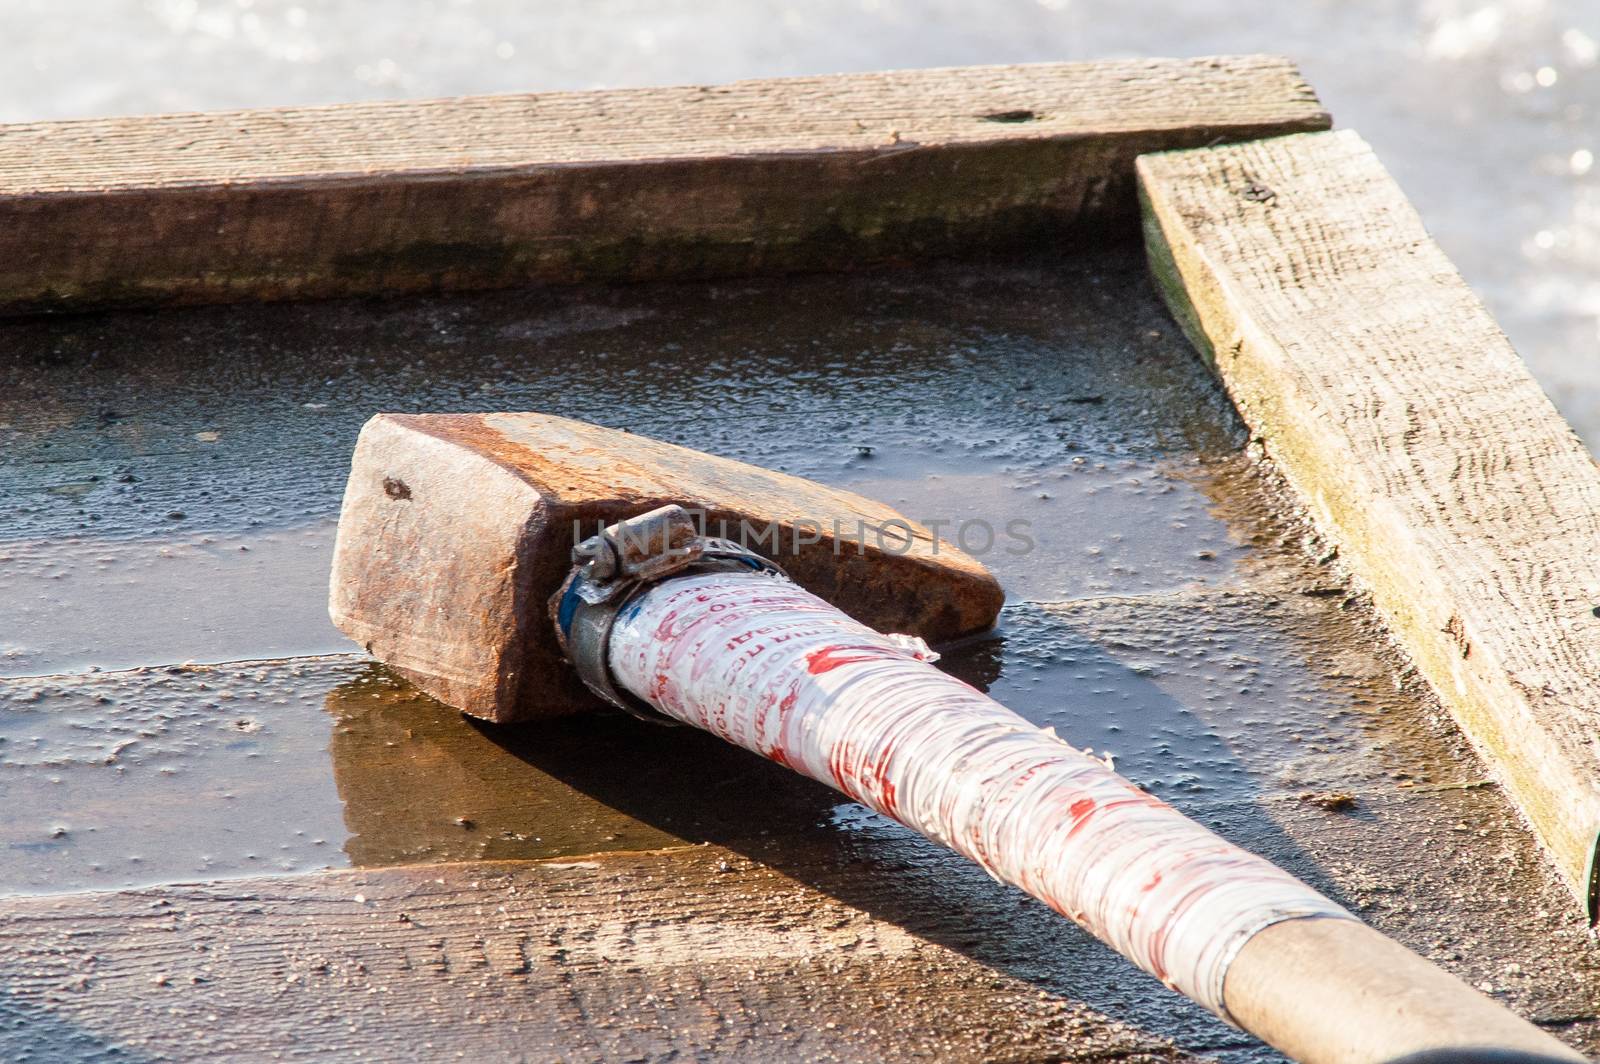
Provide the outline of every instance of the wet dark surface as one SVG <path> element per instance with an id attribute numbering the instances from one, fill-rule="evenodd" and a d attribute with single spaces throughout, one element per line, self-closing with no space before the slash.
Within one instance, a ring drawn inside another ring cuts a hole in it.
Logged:
<path id="1" fill-rule="evenodd" d="M 7 810 L 0 860 L 0 893 L 31 893 L 260 873 L 280 873 L 347 863 L 341 848 L 347 836 L 338 791 L 331 777 L 328 750 L 330 727 L 319 689 L 361 668 L 346 658 L 193 671 L 178 668 L 7 682 L 0 694 L 0 787 Z"/>
<path id="2" fill-rule="evenodd" d="M 0 325 L 14 360 L 0 368 L 0 419 L 8 448 L 0 492 L 13 517 L 0 534 L 1 672 L 24 678 L 0 688 L 0 746 L 14 859 L 0 870 L 0 892 L 119 886 L 193 876 L 476 857 L 546 857 L 608 847 L 649 848 L 708 836 L 669 766 L 739 761 L 699 736 L 647 728 L 625 782 L 645 771 L 673 796 L 647 829 L 561 787 L 565 765 L 627 747 L 631 721 L 563 722 L 525 731 L 488 733 L 348 658 L 191 668 L 182 663 L 272 659 L 353 650 L 325 619 L 328 554 L 350 449 L 361 423 L 376 410 L 540 409 L 593 420 L 838 484 L 887 500 L 983 556 L 1012 595 L 1004 635 L 952 652 L 951 665 L 1042 723 L 1120 756 L 1154 787 L 1246 796 L 1256 784 L 1197 717 L 1203 640 L 1182 660 L 1122 660 L 1032 602 L 1195 591 L 1236 582 L 1252 550 L 1247 524 L 1214 511 L 1242 465 L 1242 432 L 1216 386 L 1165 319 L 1134 248 L 1090 259 L 717 285 L 494 293 L 416 301 L 360 301 L 67 318 Z M 799 806 L 785 830 L 819 829 L 833 800 L 819 793 Z M 1253 670 L 1254 695 L 1272 705 L 1284 677 Z M 680 749 L 678 762 L 653 760 L 650 742 Z M 1004 530 L 1022 520 L 1033 549 Z"/>
<path id="3" fill-rule="evenodd" d="M 1198 456 L 1232 453 L 1243 439 L 1223 398 L 1150 294 L 1136 250 L 1087 261 L 706 286 L 510 292 L 406 302 L 343 302 L 12 322 L 0 326 L 0 443 L 9 459 L 0 470 L 0 613 L 13 619 L 0 636 L 0 676 L 333 652 L 348 646 L 326 621 L 323 605 L 332 534 L 353 440 L 374 411 L 540 410 L 618 427 L 843 486 L 886 500 L 984 557 L 1013 597 L 1041 599 L 1174 588 L 1222 579 L 1234 550 L 1187 475 Z M 1028 522 L 1035 549 L 1003 533 L 1012 520 Z"/>
<path id="4" fill-rule="evenodd" d="M 6 681 L 3 741 L 0 748 L 9 815 L 0 835 L 9 857 L 0 866 L 0 893 L 128 886 L 192 878 L 473 859 L 532 859 L 772 835 L 832 837 L 834 823 L 865 823 L 831 792 L 690 729 L 658 727 L 612 713 L 505 728 L 476 724 L 359 658 L 341 657 Z M 1287 607 L 1261 594 L 1209 591 L 1175 599 L 1136 598 L 1008 607 L 1001 632 L 953 650 L 945 666 L 1042 726 L 1113 757 L 1124 774 L 1178 803 L 1238 803 L 1306 789 L 1393 783 L 1372 759 L 1374 706 L 1391 707 L 1406 699 L 1319 680 L 1306 661 L 1343 634 L 1321 606 Z M 1368 688 L 1382 666 L 1356 645 L 1344 648 Z M 747 801 L 757 794 L 764 812 L 753 819 Z"/>
<path id="5" fill-rule="evenodd" d="M 710 843 L 750 857 L 893 921 L 899 880 L 906 880 L 906 926 L 930 934 L 997 969 L 1224 1060 L 1271 1057 L 1141 976 L 1090 975 L 1036 955 L 1035 943 L 1078 933 L 972 867 L 813 784 L 698 733 L 602 715 L 498 729 L 469 722 L 355 654 L 292 658 L 345 647 L 323 617 L 327 551 L 353 434 L 374 410 L 542 409 L 614 425 L 865 491 L 925 520 L 1029 520 L 1036 550 L 984 554 L 1012 595 L 997 633 L 946 650 L 945 666 L 1226 834 L 1268 855 L 1406 941 L 1581 1042 L 1595 1035 L 1594 953 L 1572 903 L 1481 768 L 1305 527 L 1268 463 L 1254 460 L 1226 400 L 1168 323 L 1132 249 L 1091 259 L 695 287 L 504 293 L 431 300 L 219 309 L 8 323 L 0 407 L 8 451 L 0 486 L 13 517 L 0 533 L 3 678 L 0 682 L 0 895 L 446 861 L 555 858 Z M 947 910 L 972 914 L 972 935 L 953 934 Z"/>

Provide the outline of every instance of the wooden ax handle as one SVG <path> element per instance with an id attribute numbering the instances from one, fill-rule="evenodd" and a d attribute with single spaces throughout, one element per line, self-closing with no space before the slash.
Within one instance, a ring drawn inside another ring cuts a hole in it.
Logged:
<path id="1" fill-rule="evenodd" d="M 1582 1061 L 1586 1058 L 1469 985 L 1362 923 L 1350 920 L 1300 919 L 1273 924 L 1248 939 L 1228 968 L 1224 993 L 1229 1011 L 1240 1025 L 1295 1060 L 1310 1064 L 1393 1064 L 1411 1059 L 1462 1064 L 1489 1062 Z"/>

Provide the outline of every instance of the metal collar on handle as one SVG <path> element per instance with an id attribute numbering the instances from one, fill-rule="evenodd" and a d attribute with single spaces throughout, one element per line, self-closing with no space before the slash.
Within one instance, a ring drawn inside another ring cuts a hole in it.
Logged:
<path id="1" fill-rule="evenodd" d="M 787 574 L 775 563 L 730 540 L 702 535 L 687 511 L 679 505 L 668 505 L 607 526 L 601 532 L 578 543 L 572 553 L 574 567 L 554 600 L 554 617 L 560 647 L 588 689 L 607 702 L 653 723 L 677 723 L 614 682 L 609 662 L 611 632 L 617 617 L 627 604 L 656 584 L 674 577 L 712 572 L 752 571 L 787 580 Z"/>

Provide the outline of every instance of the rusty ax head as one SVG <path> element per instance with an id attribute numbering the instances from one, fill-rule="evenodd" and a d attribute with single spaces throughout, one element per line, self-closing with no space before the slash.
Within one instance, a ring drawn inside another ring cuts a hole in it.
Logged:
<path id="1" fill-rule="evenodd" d="M 599 706 L 564 662 L 546 607 L 571 568 L 573 544 L 609 524 L 673 502 L 694 513 L 708 534 L 733 539 L 779 563 L 795 581 L 866 624 L 938 642 L 991 627 L 1004 595 L 984 566 L 881 503 L 805 480 L 623 432 L 538 413 L 492 413 L 460 415 L 377 415 L 364 426 L 357 444 L 340 519 L 330 588 L 330 615 L 340 629 L 428 693 L 472 715 L 503 723 Z"/>

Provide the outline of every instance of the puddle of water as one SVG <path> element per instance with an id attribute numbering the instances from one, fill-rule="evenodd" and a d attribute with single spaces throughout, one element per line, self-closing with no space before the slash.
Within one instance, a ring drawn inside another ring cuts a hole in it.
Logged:
<path id="1" fill-rule="evenodd" d="M 943 522 L 937 531 L 946 540 L 977 554 L 1001 581 L 1010 599 L 1038 601 L 1221 585 L 1236 579 L 1235 564 L 1248 550 L 1232 540 L 1228 527 L 1211 513 L 1210 501 L 1189 476 L 1174 474 L 1172 460 L 1123 459 L 1101 460 L 1077 455 L 1059 470 L 1028 472 L 1007 477 L 932 472 L 926 459 L 902 478 L 867 477 L 843 482 L 843 487 L 889 503 L 915 519 Z"/>
<path id="2" fill-rule="evenodd" d="M 7 812 L 0 830 L 0 893 L 33 893 L 301 871 L 346 863 L 340 848 L 346 835 L 338 795 L 328 769 L 329 719 L 322 709 L 319 687 L 351 675 L 362 667 L 346 660 L 196 670 L 158 669 L 137 673 L 0 681 L 0 788 Z"/>
<path id="3" fill-rule="evenodd" d="M 0 677 L 124 670 L 151 663 L 218 662 L 346 652 L 352 645 L 328 621 L 325 596 L 335 525 L 326 521 L 310 527 L 249 535 L 221 535 L 169 540 L 100 540 L 76 538 L 48 543 L 0 544 L 0 615 L 7 619 L 0 641 Z"/>
<path id="4" fill-rule="evenodd" d="M 598 714 L 512 728 L 482 727 L 359 658 L 333 658 L 0 681 L 0 787 L 8 813 L 0 827 L 0 895 L 114 888 L 195 879 L 226 879 L 350 865 L 372 866 L 474 859 L 536 859 L 613 850 L 646 850 L 716 839 L 815 833 L 832 795 L 819 786 L 696 731 L 647 725 L 618 714 Z M 749 802 L 758 794 L 764 814 L 753 822 Z"/>
<path id="5" fill-rule="evenodd" d="M 331 766 L 350 835 L 343 848 L 352 864 L 364 866 L 477 859 L 537 859 L 618 850 L 645 850 L 712 840 L 814 834 L 832 792 L 696 730 L 647 724 L 621 714 L 599 713 L 511 727 L 489 727 L 469 720 L 374 667 L 328 691 L 325 707 L 332 720 Z M 760 802 L 760 817 L 750 816 L 752 800 Z"/>
<path id="6" fill-rule="evenodd" d="M 709 842 L 742 847 L 764 837 L 838 847 L 836 794 L 694 730 L 650 725 L 613 713 L 497 728 L 474 723 L 359 658 L 332 658 L 0 681 L 0 785 L 8 812 L 0 831 L 0 894 L 117 887 L 195 878 L 229 878 L 343 865 L 371 866 L 470 859 L 533 859 Z M 1187 596 L 1008 606 L 1000 633 L 953 648 L 944 664 L 1039 725 L 1114 757 L 1121 772 L 1181 806 L 1197 809 L 1334 786 L 1392 786 L 1365 755 L 1381 745 L 1356 726 L 1382 718 L 1410 695 L 1371 696 L 1387 665 L 1324 615 L 1335 608 L 1319 601 L 1297 612 L 1258 594 L 1205 590 Z M 1335 654 L 1342 682 L 1330 688 L 1318 667 Z"/>

